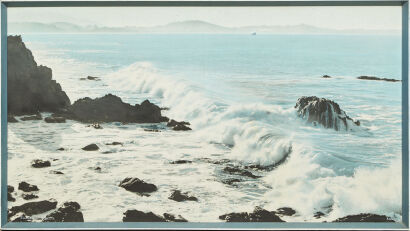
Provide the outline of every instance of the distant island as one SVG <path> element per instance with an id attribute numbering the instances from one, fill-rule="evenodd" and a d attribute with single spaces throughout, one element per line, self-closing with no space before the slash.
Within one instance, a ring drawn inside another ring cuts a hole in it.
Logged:
<path id="1" fill-rule="evenodd" d="M 34 33 L 125 33 L 174 34 L 192 33 L 197 34 L 399 34 L 401 30 L 378 30 L 356 29 L 347 29 L 343 30 L 335 29 L 323 28 L 305 24 L 291 25 L 284 26 L 282 25 L 265 25 L 255 26 L 233 27 L 227 27 L 214 24 L 203 21 L 195 20 L 188 21 L 175 22 L 164 25 L 148 27 L 138 27 L 134 26 L 114 27 L 100 26 L 94 25 L 82 26 L 65 22 L 48 23 L 28 22 L 8 22 L 8 33 L 11 34 Z"/>

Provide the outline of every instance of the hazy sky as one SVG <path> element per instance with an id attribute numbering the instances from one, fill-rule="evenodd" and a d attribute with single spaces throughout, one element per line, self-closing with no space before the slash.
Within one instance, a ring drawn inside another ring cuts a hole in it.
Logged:
<path id="1" fill-rule="evenodd" d="M 325 7 L 320 7 L 206 7 L 98 7 L 88 7 L 76 8 L 72 7 L 60 8 L 8 8 L 8 20 L 11 22 L 40 22 L 44 23 L 57 22 L 69 22 L 77 24 L 86 25 L 125 26 L 150 26 L 166 24 L 172 22 L 188 20 L 201 20 L 220 25 L 234 27 L 238 26 L 261 25 L 286 25 L 307 24 L 321 27 L 339 29 L 400 29 L 401 25 L 401 8 L 397 6 L 336 7 Z"/>

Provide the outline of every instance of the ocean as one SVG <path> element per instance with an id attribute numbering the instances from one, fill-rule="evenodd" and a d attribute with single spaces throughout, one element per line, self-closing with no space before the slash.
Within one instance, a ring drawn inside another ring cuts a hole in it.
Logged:
<path id="1" fill-rule="evenodd" d="M 132 124 L 110 123 L 102 124 L 103 129 L 94 129 L 75 121 L 59 124 L 48 124 L 43 121 L 27 121 L 8 124 L 8 183 L 15 186 L 23 180 L 38 186 L 40 199 L 54 198 L 59 202 L 76 201 L 80 204 L 86 222 L 119 222 L 127 208 L 160 214 L 165 212 L 180 215 L 192 222 L 220 222 L 218 216 L 232 212 L 251 212 L 256 205 L 272 211 L 283 206 L 293 208 L 297 213 L 282 220 L 316 222 L 331 221 L 343 216 L 361 213 L 383 214 L 401 221 L 401 82 L 358 80 L 358 76 L 365 75 L 401 79 L 401 38 L 394 35 L 276 35 L 182 34 L 22 34 L 23 41 L 32 52 L 37 63 L 52 68 L 54 78 L 68 95 L 72 103 L 83 97 L 100 97 L 110 93 L 120 96 L 123 101 L 133 105 L 147 99 L 160 106 L 170 108 L 162 114 L 178 121 L 189 121 L 192 131 L 172 131 L 163 124 Z M 334 100 L 351 117 L 360 121 L 360 129 L 348 132 L 312 126 L 297 116 L 294 106 L 301 96 L 316 96 Z M 254 170 L 259 179 L 245 179 L 232 185 L 222 183 L 229 175 L 223 172 L 224 165 L 212 163 L 218 160 L 228 160 L 231 164 L 243 166 L 255 164 L 266 166 L 281 160 L 288 150 L 292 150 L 286 161 L 271 171 Z M 158 192 L 142 197 L 118 187 L 119 182 L 126 177 L 137 177 L 158 186 Z M 174 188 L 197 196 L 199 201 L 176 202 L 168 198 Z M 30 168 L 30 162 L 37 158 L 54 160 L 47 170 Z M 80 148 L 95 142 L 101 149 L 95 152 L 85 152 Z M 192 163 L 175 165 L 170 161 L 191 159 Z M 79 80 L 88 76 L 98 76 L 100 81 Z M 106 142 L 123 142 L 122 146 L 106 146 Z M 49 174 L 50 170 L 62 171 L 64 175 Z M 18 198 L 13 204 L 25 203 L 24 199 Z M 314 218 L 316 212 L 323 212 L 325 216 Z M 162 132 L 148 132 L 143 129 L 158 129 Z M 66 151 L 55 151 L 62 146 Z M 320 78 L 326 74 L 333 78 Z"/>

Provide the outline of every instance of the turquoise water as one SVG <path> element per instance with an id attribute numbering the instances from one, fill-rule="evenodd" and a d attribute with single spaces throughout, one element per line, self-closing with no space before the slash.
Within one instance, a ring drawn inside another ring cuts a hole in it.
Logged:
<path id="1" fill-rule="evenodd" d="M 249 199 L 249 206 L 261 203 L 268 207 L 290 206 L 299 211 L 301 220 L 311 220 L 314 211 L 333 206 L 329 219 L 348 214 L 362 212 L 382 213 L 398 219 L 401 215 L 401 173 L 400 166 L 401 144 L 401 82 L 392 82 L 357 80 L 357 76 L 364 75 L 401 79 L 401 49 L 400 36 L 371 35 L 182 35 L 100 34 L 25 34 L 23 39 L 39 63 L 53 68 L 53 76 L 62 86 L 72 101 L 85 96 L 98 97 L 110 92 L 120 96 L 128 103 L 135 104 L 147 98 L 163 107 L 171 107 L 164 113 L 171 118 L 190 121 L 194 130 L 189 135 L 197 139 L 188 144 L 173 139 L 156 146 L 144 145 L 145 151 L 168 152 L 171 147 L 182 152 L 173 156 L 193 157 L 214 155 L 244 163 L 270 164 L 281 158 L 287 148 L 291 146 L 293 151 L 288 161 L 279 168 L 266 174 L 261 181 L 264 189 L 247 189 L 245 198 Z M 361 129 L 353 132 L 339 132 L 329 129 L 312 127 L 297 117 L 293 107 L 299 97 L 313 95 L 336 101 L 350 117 L 361 121 Z M 193 220 L 212 221 L 214 212 L 194 216 Z M 79 81 L 88 75 L 101 77 L 101 81 Z M 164 157 L 150 155 L 146 158 L 162 161 Z M 124 139 L 135 139 L 132 133 L 124 135 Z M 106 218 L 90 213 L 96 220 Z M 330 79 L 321 78 L 323 74 L 331 75 Z M 166 165 L 159 164 L 160 168 L 167 169 Z M 40 149 L 48 150 L 45 143 Z M 16 128 L 15 133 L 24 132 Z M 146 139 L 158 139 L 154 136 Z"/>

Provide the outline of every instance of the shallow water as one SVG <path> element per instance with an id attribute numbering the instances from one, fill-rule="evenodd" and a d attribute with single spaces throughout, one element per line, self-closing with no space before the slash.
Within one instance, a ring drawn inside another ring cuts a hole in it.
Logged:
<path id="1" fill-rule="evenodd" d="M 146 99 L 171 110 L 162 112 L 172 119 L 190 121 L 193 131 L 177 132 L 165 128 L 165 124 L 103 124 L 103 129 L 98 130 L 74 121 L 63 124 L 48 124 L 43 121 L 29 121 L 9 124 L 9 184 L 16 186 L 22 180 L 38 185 L 40 199 L 55 198 L 60 203 L 69 200 L 80 202 L 85 221 L 121 221 L 123 212 L 130 208 L 161 214 L 165 212 L 181 215 L 190 221 L 220 221 L 217 216 L 230 212 L 251 211 L 256 205 L 271 210 L 286 206 L 294 208 L 298 213 L 292 217 L 282 217 L 288 221 L 330 221 L 345 215 L 368 212 L 388 215 L 399 221 L 401 216 L 401 82 L 368 81 L 355 79 L 361 74 L 400 79 L 400 36 L 266 35 L 142 35 L 120 34 L 110 35 L 26 34 L 23 39 L 38 63 L 52 68 L 53 76 L 67 93 L 72 102 L 82 97 L 99 97 L 111 92 L 134 105 Z M 299 97 L 311 95 L 332 99 L 351 117 L 361 121 L 361 128 L 352 132 L 337 132 L 331 129 L 312 127 L 296 116 L 294 105 Z M 269 165 L 283 158 L 290 146 L 293 150 L 285 163 L 271 171 L 252 171 L 264 177 L 230 185 L 220 183 L 224 179 L 233 177 L 221 172 L 227 164 L 212 164 L 201 158 L 216 160 L 229 159 L 231 164 L 245 165 L 252 164 Z M 118 187 L 119 182 L 126 177 L 137 177 L 158 186 L 159 190 L 148 197 L 142 197 Z M 200 202 L 176 202 L 168 199 L 173 189 L 188 191 L 198 198 Z M 38 169 L 30 168 L 30 161 L 37 159 L 56 159 L 49 168 Z M 95 152 L 85 152 L 80 148 L 95 142 L 101 149 Z M 192 160 L 191 164 L 172 165 L 168 162 L 181 159 Z M 100 81 L 79 80 L 89 75 L 101 77 Z M 312 217 L 318 210 L 327 215 L 319 219 Z M 124 142 L 122 146 L 110 146 L 105 144 L 114 141 Z M 146 132 L 143 128 L 159 128 L 162 132 Z M 62 171 L 64 175 L 49 174 L 50 169 Z M 25 202 L 19 197 L 10 206 Z M 332 75 L 330 79 L 320 78 L 325 74 Z M 98 166 L 102 168 L 101 173 L 92 169 Z M 62 146 L 67 151 L 55 151 Z"/>

